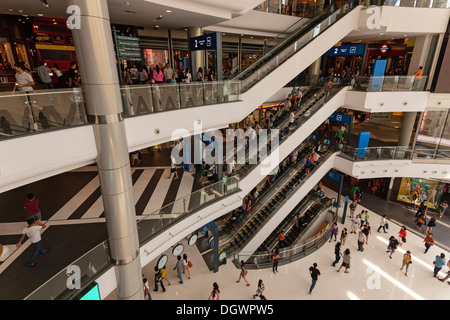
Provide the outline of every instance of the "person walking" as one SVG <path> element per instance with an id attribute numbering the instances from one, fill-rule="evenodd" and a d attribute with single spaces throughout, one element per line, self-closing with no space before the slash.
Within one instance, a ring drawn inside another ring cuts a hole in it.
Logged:
<path id="1" fill-rule="evenodd" d="M 428 221 L 425 233 L 430 233 L 432 230 L 434 226 L 435 228 L 436 223 L 436 219 L 435 215 L 431 215 L 430 220 Z"/>
<path id="2" fill-rule="evenodd" d="M 409 266 L 412 262 L 411 252 L 409 250 L 403 255 L 402 266 L 400 269 L 401 270 L 403 270 L 404 266 L 406 268 L 405 273 L 405 275 L 406 277 L 408 272 Z"/>
<path id="3" fill-rule="evenodd" d="M 263 297 L 264 289 L 265 291 L 265 286 L 263 280 L 260 279 L 258 282 L 258 286 L 256 292 L 253 296 L 254 300 L 258 295 L 259 298 Z"/>
<path id="4" fill-rule="evenodd" d="M 42 223 L 41 218 L 41 211 L 39 207 L 39 199 L 36 199 L 35 195 L 31 193 L 27 195 L 27 200 L 24 204 L 24 209 L 26 210 L 26 214 L 27 220 L 33 218 L 36 224 L 43 228 L 47 227 Z"/>
<path id="5" fill-rule="evenodd" d="M 337 242 L 335 246 L 334 252 L 335 254 L 335 260 L 332 264 L 333 267 L 337 266 L 336 265 L 339 261 L 341 257 L 341 242 Z"/>
<path id="6" fill-rule="evenodd" d="M 427 253 L 429 249 L 434 243 L 435 242 L 433 236 L 432 232 L 431 234 L 430 232 L 425 238 L 424 240 L 425 244 L 425 248 L 426 248 L 424 252 L 425 253 Z"/>
<path id="7" fill-rule="evenodd" d="M 338 273 L 344 266 L 345 270 L 344 273 L 349 273 L 348 270 L 349 269 L 350 269 L 351 258 L 351 254 L 350 249 L 347 248 L 342 256 L 343 257 L 343 261 L 340 267 L 337 271 Z"/>
<path id="8" fill-rule="evenodd" d="M 392 255 L 395 251 L 397 248 L 399 244 L 399 241 L 393 236 L 392 235 L 389 239 L 389 244 L 386 252 L 390 252 L 389 258 L 392 259 Z"/>
<path id="9" fill-rule="evenodd" d="M 170 156 L 171 165 L 170 174 L 168 178 L 169 180 L 172 176 L 172 173 L 174 176 L 174 180 L 179 180 L 179 178 L 177 170 L 177 165 L 175 157 L 174 158 L 172 154 Z"/>
<path id="10" fill-rule="evenodd" d="M 337 236 L 339 228 L 338 229 L 337 223 L 333 223 L 332 227 L 331 228 L 331 234 L 329 242 L 331 242 L 333 237 L 334 237 L 335 241 L 337 241 Z"/>
<path id="11" fill-rule="evenodd" d="M 440 253 L 442 254 L 436 256 L 435 259 L 435 261 L 433 263 L 435 267 L 434 268 L 433 278 L 434 276 L 436 279 L 439 272 L 445 264 L 445 255 L 444 253 Z"/>
<path id="12" fill-rule="evenodd" d="M 404 226 L 402 226 L 398 234 L 399 234 L 399 238 L 400 240 L 399 244 L 401 247 L 403 243 L 406 243 L 406 235 L 407 237 L 406 227 Z"/>
<path id="13" fill-rule="evenodd" d="M 365 234 L 364 234 L 363 230 L 360 230 L 358 236 L 358 251 L 359 251 L 363 252 L 364 250 L 364 245 L 366 238 Z"/>
<path id="14" fill-rule="evenodd" d="M 218 284 L 215 281 L 213 284 L 213 289 L 208 299 L 209 300 L 219 300 L 219 296 L 220 292 Z"/>
<path id="15" fill-rule="evenodd" d="M 341 230 L 340 243 L 343 245 L 345 245 L 346 240 L 348 237 L 348 233 L 347 228 L 343 228 L 342 232 Z"/>
<path id="16" fill-rule="evenodd" d="M 162 280 L 164 280 L 169 284 L 167 285 L 171 285 L 171 284 L 167 277 L 167 269 L 165 265 L 161 270 L 161 276 Z"/>
<path id="17" fill-rule="evenodd" d="M 44 228 L 35 222 L 34 218 L 30 218 L 27 222 L 28 226 L 23 229 L 23 233 L 18 243 L 17 242 L 17 247 L 20 247 L 22 244 L 22 242 L 25 238 L 26 235 L 34 246 L 34 250 L 31 258 L 28 265 L 33 267 L 36 265 L 35 261 L 39 253 L 44 255 L 48 252 L 48 248 L 44 249 L 42 245 L 41 230 Z"/>
<path id="18" fill-rule="evenodd" d="M 357 230 L 359 225 L 359 221 L 358 217 L 355 217 L 351 219 L 352 224 L 351 225 L 351 229 L 350 233 L 355 234 L 356 234 L 356 230 Z"/>
<path id="19" fill-rule="evenodd" d="M 181 256 L 177 256 L 177 262 L 174 268 L 172 269 L 175 270 L 176 268 L 178 276 L 180 280 L 179 283 L 182 284 L 183 284 L 182 271 L 183 273 L 184 268 L 184 264 L 182 260 Z"/>
<path id="20" fill-rule="evenodd" d="M 154 291 L 157 292 L 158 290 L 158 285 L 160 285 L 164 293 L 166 290 L 163 283 L 162 279 L 161 270 L 156 266 L 154 267 L 155 273 L 155 278 L 154 276 L 155 282 L 155 287 Z"/>
<path id="21" fill-rule="evenodd" d="M 241 277 L 245 281 L 247 286 L 250 286 L 250 284 L 246 278 L 248 271 L 245 266 L 245 263 L 242 259 L 240 263 L 241 269 L 239 279 L 235 282 L 239 283 L 241 279 Z"/>
<path id="22" fill-rule="evenodd" d="M 416 228 L 421 231 L 423 232 L 422 227 L 422 226 L 425 222 L 425 214 L 423 211 L 422 214 L 421 212 L 417 218 Z"/>
<path id="23" fill-rule="evenodd" d="M 446 200 L 444 200 L 439 206 L 439 210 L 440 218 L 442 218 L 444 214 L 448 207 L 448 204 Z"/>
<path id="24" fill-rule="evenodd" d="M 189 270 L 192 265 L 192 264 L 188 258 L 186 254 L 183 254 L 183 273 L 184 275 L 187 271 L 188 277 L 188 279 L 191 279 L 190 270 Z"/>
<path id="25" fill-rule="evenodd" d="M 148 279 L 144 277 L 143 280 L 144 293 L 144 297 L 148 297 L 148 300 L 152 300 L 149 289 L 148 284 Z"/>
<path id="26" fill-rule="evenodd" d="M 371 228 L 369 223 L 367 220 L 364 225 L 362 231 L 364 234 L 366 239 L 365 240 L 365 244 L 368 244 L 369 235 L 371 235 Z"/>
<path id="27" fill-rule="evenodd" d="M 46 63 L 44 61 L 40 61 L 39 63 L 39 67 L 36 68 L 36 71 L 39 78 L 44 86 L 45 89 L 54 89 L 55 87 L 51 78 L 50 74 L 52 74 Z"/>
<path id="28" fill-rule="evenodd" d="M 356 200 L 352 200 L 354 201 L 350 204 L 349 209 L 350 207 L 350 219 L 353 219 L 354 215 L 355 212 L 358 205 L 357 201 Z"/>
<path id="29" fill-rule="evenodd" d="M 274 274 L 278 273 L 278 265 L 280 256 L 279 254 L 279 250 L 277 249 L 275 249 L 275 251 L 272 256 L 272 260 L 273 268 L 272 266 L 273 272 Z"/>
<path id="30" fill-rule="evenodd" d="M 387 221 L 386 217 L 388 216 L 384 215 L 383 215 L 380 221 L 380 225 L 378 229 L 377 228 L 377 232 L 380 232 L 380 229 L 383 229 L 384 233 L 387 233 L 386 229 L 387 225 Z"/>
<path id="31" fill-rule="evenodd" d="M 314 288 L 315 287 L 319 277 L 321 274 L 319 269 L 317 269 L 317 263 L 315 263 L 309 268 L 310 276 L 311 274 L 312 283 L 309 289 L 309 294 L 312 294 L 312 292 Z"/>

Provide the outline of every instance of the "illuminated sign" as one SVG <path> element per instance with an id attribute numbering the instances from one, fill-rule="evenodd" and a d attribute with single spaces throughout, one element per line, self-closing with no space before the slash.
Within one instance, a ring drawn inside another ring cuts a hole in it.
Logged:
<path id="1" fill-rule="evenodd" d="M 383 44 L 380 49 L 381 53 L 385 54 L 383 53 L 385 53 L 389 50 L 389 46 L 387 44 Z"/>

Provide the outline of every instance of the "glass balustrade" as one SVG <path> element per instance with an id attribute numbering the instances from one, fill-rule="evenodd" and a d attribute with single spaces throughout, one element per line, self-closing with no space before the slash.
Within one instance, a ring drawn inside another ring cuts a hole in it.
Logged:
<path id="1" fill-rule="evenodd" d="M 428 8 L 449 8 L 450 6 L 450 2 L 447 0 L 388 0 L 383 4 L 386 6 L 407 7 Z"/>
<path id="2" fill-rule="evenodd" d="M 162 232 L 170 226 L 176 223 L 203 208 L 224 197 L 240 191 L 239 186 L 239 180 L 235 177 L 230 177 L 223 180 L 203 188 L 184 197 L 178 199 L 172 203 L 150 213 L 144 213 L 138 221 L 138 234 L 140 246 L 144 245 L 148 241 Z M 108 240 L 97 246 L 65 268 L 28 296 L 24 300 L 51 300 L 56 299 L 69 300 L 75 297 L 79 292 L 75 285 L 70 277 L 74 272 L 79 272 L 81 282 L 79 285 L 81 289 L 93 281 L 112 266 L 109 260 L 109 251 Z"/>
<path id="3" fill-rule="evenodd" d="M 45 132 L 56 129 L 70 127 L 87 124 L 84 100 L 82 93 L 79 89 L 72 90 L 37 90 L 26 94 L 17 92 L 13 94 L 11 93 L 0 93 L 0 139 L 19 136 L 31 133 Z"/>
<path id="4" fill-rule="evenodd" d="M 427 77 L 425 76 L 418 78 L 414 76 L 383 76 L 375 77 L 372 76 L 368 77 L 354 77 L 351 81 L 349 88 L 349 90 L 358 91 L 374 92 L 389 91 L 424 91 L 427 83 Z"/>
<path id="5" fill-rule="evenodd" d="M 209 82 L 198 82 L 178 84 L 146 85 L 125 86 L 121 88 L 121 92 L 124 109 L 124 116 L 127 117 L 174 110 L 190 108 L 222 103 L 232 102 L 240 100 L 241 88 L 241 83 L 238 81 L 213 81 Z"/>
<path id="6" fill-rule="evenodd" d="M 279 263 L 286 263 L 294 261 L 303 257 L 313 252 L 321 247 L 329 239 L 331 232 L 330 228 L 324 228 L 311 238 L 301 241 L 295 243 L 290 247 L 279 249 Z M 235 252 L 233 255 L 233 259 L 235 263 L 239 263 L 243 259 L 247 260 L 246 265 L 249 268 L 272 268 L 272 252 Z M 332 212 L 332 216 L 327 225 L 332 225 L 332 223 L 337 221 L 337 216 L 336 199 L 330 199 L 324 206 L 317 215 L 318 216 L 328 211 Z M 307 227 L 302 233 L 306 232 L 311 227 Z"/>

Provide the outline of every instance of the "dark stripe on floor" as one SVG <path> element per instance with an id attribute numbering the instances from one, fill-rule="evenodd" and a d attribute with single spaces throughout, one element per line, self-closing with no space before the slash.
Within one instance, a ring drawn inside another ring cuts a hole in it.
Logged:
<path id="1" fill-rule="evenodd" d="M 164 172 L 164 169 L 157 169 L 155 173 L 153 175 L 150 181 L 136 204 L 136 215 L 142 215 L 159 181 Z"/>
<path id="2" fill-rule="evenodd" d="M 68 219 L 80 219 L 89 209 L 101 196 L 101 187 L 98 187 L 80 206 L 76 209 Z"/>
<path id="3" fill-rule="evenodd" d="M 180 183 L 184 173 L 182 170 L 178 170 L 178 175 L 179 179 L 177 180 L 173 179 L 175 178 L 173 177 L 167 193 L 162 205 L 162 207 L 174 202 L 176 199 L 177 194 L 180 186 Z"/>

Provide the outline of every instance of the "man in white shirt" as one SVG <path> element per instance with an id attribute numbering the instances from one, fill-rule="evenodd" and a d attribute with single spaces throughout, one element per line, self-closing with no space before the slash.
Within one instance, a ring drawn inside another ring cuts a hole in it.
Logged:
<path id="1" fill-rule="evenodd" d="M 29 239 L 34 245 L 34 251 L 28 265 L 31 266 L 36 266 L 35 260 L 39 253 L 46 254 L 49 250 L 42 247 L 41 230 L 46 226 L 41 226 L 36 224 L 36 223 L 33 217 L 27 221 L 28 225 L 27 227 L 23 229 L 23 234 L 16 247 L 20 247 L 26 235 Z"/>
<path id="2" fill-rule="evenodd" d="M 377 232 L 380 232 L 381 227 L 384 231 L 384 233 L 387 233 L 386 228 L 387 222 L 386 215 L 383 215 L 380 221 L 380 225 L 378 229 L 377 228 Z"/>
<path id="3" fill-rule="evenodd" d="M 177 169 L 177 165 L 175 157 L 174 158 L 171 154 L 170 156 L 171 162 L 171 168 L 169 178 L 169 180 L 172 176 L 173 173 L 175 175 L 174 180 L 178 180 L 179 179 Z"/>
<path id="4" fill-rule="evenodd" d="M 18 89 L 19 91 L 24 92 L 32 92 L 33 90 L 32 86 L 35 85 L 34 79 L 32 77 L 28 72 L 26 72 L 25 68 L 22 64 L 18 63 L 14 66 L 14 68 L 16 72 L 15 76 L 16 80 L 16 83 L 13 89 L 13 93 Z"/>

